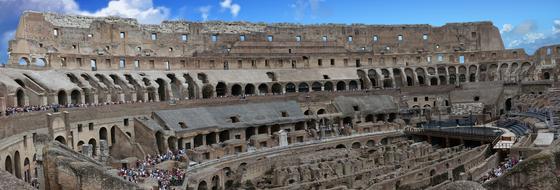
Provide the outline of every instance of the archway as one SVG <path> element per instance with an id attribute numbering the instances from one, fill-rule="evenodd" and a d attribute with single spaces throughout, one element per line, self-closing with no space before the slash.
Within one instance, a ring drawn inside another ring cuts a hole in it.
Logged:
<path id="1" fill-rule="evenodd" d="M 216 95 L 219 97 L 226 96 L 227 92 L 227 87 L 225 83 L 223 82 L 218 82 L 218 84 L 216 86 Z"/>
<path id="2" fill-rule="evenodd" d="M 301 92 L 309 92 L 309 87 L 307 83 L 300 83 L 298 87 L 298 91 Z"/>
<path id="3" fill-rule="evenodd" d="M 198 185 L 198 188 L 196 189 L 201 190 L 208 190 L 207 187 L 207 183 L 205 181 L 201 181 Z"/>
<path id="4" fill-rule="evenodd" d="M 264 94 L 268 93 L 268 86 L 265 84 L 260 84 L 258 87 L 259 94 Z"/>
<path id="5" fill-rule="evenodd" d="M 93 138 L 91 138 L 88 142 L 88 143 L 92 148 L 92 155 L 95 156 L 97 155 L 97 151 L 96 153 L 97 148 L 97 144 L 95 139 Z"/>
<path id="6" fill-rule="evenodd" d="M 353 80 L 349 82 L 349 90 L 357 90 L 358 88 L 358 83 L 354 80 Z"/>
<path id="7" fill-rule="evenodd" d="M 158 85 L 158 90 L 159 100 L 162 101 L 166 101 L 168 100 L 167 93 L 167 82 L 164 80 L 160 78 L 159 77 L 156 81 L 156 82 Z"/>
<path id="8" fill-rule="evenodd" d="M 434 86 L 437 85 L 438 85 L 438 79 L 434 77 L 435 78 L 431 78 L 430 81 L 430 85 Z"/>
<path id="9" fill-rule="evenodd" d="M 62 136 L 58 136 L 54 139 L 57 141 L 61 143 L 62 144 L 66 145 L 66 141 L 64 137 Z"/>
<path id="10" fill-rule="evenodd" d="M 512 104 L 512 100 L 513 99 L 510 98 L 506 99 L 505 104 L 505 110 L 509 112 L 510 110 L 511 112 Z"/>
<path id="11" fill-rule="evenodd" d="M 375 145 L 375 141 L 373 140 L 368 140 L 366 144 L 368 147 L 374 147 Z"/>
<path id="12" fill-rule="evenodd" d="M 116 128 L 118 126 L 112 126 L 111 128 L 110 135 L 111 141 L 111 145 L 115 144 L 116 142 L 116 134 L 115 136 Z"/>
<path id="13" fill-rule="evenodd" d="M 21 65 L 29 65 L 30 63 L 29 59 L 26 57 L 21 57 L 19 60 L 18 64 Z"/>
<path id="14" fill-rule="evenodd" d="M 23 178 L 24 176 L 24 181 L 29 183 L 30 181 L 31 183 L 31 173 L 30 162 L 29 158 L 26 157 L 24 160 L 24 165 L 23 169 L 24 173 Z"/>
<path id="15" fill-rule="evenodd" d="M 353 142 L 355 143 L 352 143 L 352 148 L 355 149 L 361 148 L 361 143 L 357 142 Z"/>
<path id="16" fill-rule="evenodd" d="M 80 91 L 76 90 L 73 90 L 71 93 L 71 104 L 80 104 L 81 102 L 81 95 Z"/>
<path id="17" fill-rule="evenodd" d="M 251 95 L 255 94 L 255 86 L 252 84 L 247 84 L 245 87 L 245 94 L 247 95 Z"/>
<path id="18" fill-rule="evenodd" d="M 202 95 L 204 99 L 212 98 L 213 96 L 214 90 L 212 86 L 213 85 L 207 84 L 203 86 L 202 91 Z"/>
<path id="19" fill-rule="evenodd" d="M 25 106 L 25 95 L 22 89 L 18 89 L 16 93 L 16 103 L 18 107 L 22 107 Z"/>
<path id="20" fill-rule="evenodd" d="M 101 127 L 103 128 L 100 128 L 99 133 L 99 138 L 100 140 L 104 140 L 107 141 L 107 129 L 105 127 Z"/>
<path id="21" fill-rule="evenodd" d="M 296 92 L 296 89 L 295 84 L 291 83 L 287 83 L 285 88 L 287 89 L 285 90 L 287 93 Z"/>
<path id="22" fill-rule="evenodd" d="M 342 91 L 346 90 L 346 83 L 343 81 L 339 81 L 336 86 L 336 90 L 338 91 Z"/>
<path id="23" fill-rule="evenodd" d="M 321 83 L 317 82 L 313 82 L 312 85 L 312 91 L 322 91 L 322 87 Z"/>
<path id="24" fill-rule="evenodd" d="M 67 103 L 67 96 L 65 91 L 64 90 L 60 90 L 58 93 L 58 104 L 62 105 L 66 105 Z"/>
<path id="25" fill-rule="evenodd" d="M 272 85 L 272 93 L 275 94 L 282 94 L 282 86 L 280 84 L 276 83 Z"/>
<path id="26" fill-rule="evenodd" d="M 5 160 L 5 167 L 4 167 L 6 171 L 12 174 L 13 174 L 13 166 L 11 157 L 8 155 Z"/>
<path id="27" fill-rule="evenodd" d="M 342 144 L 339 144 L 334 148 L 339 149 L 345 149 L 346 147 L 346 146 Z"/>
<path id="28" fill-rule="evenodd" d="M 20 179 L 22 178 L 21 171 L 21 160 L 19 151 L 16 151 L 14 155 L 14 172 L 16 177 Z"/>
<path id="29" fill-rule="evenodd" d="M 161 131 L 157 131 L 155 134 L 156 142 L 159 153 L 164 153 L 166 152 L 164 144 L 165 143 L 164 141 L 164 137 L 162 132 Z"/>
<path id="30" fill-rule="evenodd" d="M 332 82 L 328 81 L 324 83 L 324 91 L 333 91 L 333 86 Z"/>
<path id="31" fill-rule="evenodd" d="M 212 178 L 212 190 L 219 190 L 220 188 L 220 180 L 218 175 L 217 175 L 213 177 Z"/>
<path id="32" fill-rule="evenodd" d="M 238 84 L 236 84 L 232 86 L 232 88 L 231 92 L 233 96 L 240 96 L 242 93 L 242 87 Z"/>

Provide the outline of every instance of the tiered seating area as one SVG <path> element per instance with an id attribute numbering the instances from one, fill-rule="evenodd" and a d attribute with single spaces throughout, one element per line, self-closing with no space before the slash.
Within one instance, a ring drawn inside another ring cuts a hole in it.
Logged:
<path id="1" fill-rule="evenodd" d="M 527 134 L 530 132 L 530 128 L 524 124 L 519 122 L 519 121 L 511 119 L 504 119 L 506 120 L 501 120 L 497 121 L 497 125 L 498 127 L 507 129 L 514 133 L 517 136 L 522 136 Z"/>

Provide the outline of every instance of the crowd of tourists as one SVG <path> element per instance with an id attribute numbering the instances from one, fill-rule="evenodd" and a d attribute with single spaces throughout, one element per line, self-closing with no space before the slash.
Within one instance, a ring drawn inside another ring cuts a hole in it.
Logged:
<path id="1" fill-rule="evenodd" d="M 48 111 L 53 110 L 51 111 L 58 112 L 60 109 L 65 108 L 78 108 L 97 107 L 111 105 L 129 104 L 138 103 L 143 103 L 143 101 L 139 100 L 141 101 L 123 101 L 115 102 L 97 103 L 93 103 L 71 104 L 63 104 L 65 105 L 57 104 L 47 105 L 37 106 L 33 105 L 29 106 L 17 107 L 7 107 L 4 113 L 0 114 L 1 115 L 9 116 L 19 114 L 17 113 L 35 112 L 44 111 Z"/>
<path id="2" fill-rule="evenodd" d="M 156 179 L 158 183 L 158 190 L 169 190 L 173 186 L 180 186 L 185 178 L 185 173 L 182 169 L 174 168 L 170 170 L 162 169 L 155 168 L 156 165 L 166 161 L 172 160 L 179 161 L 185 156 L 185 150 L 180 150 L 178 151 L 169 151 L 164 154 L 154 155 L 149 155 L 144 158 L 144 160 L 137 160 L 135 164 L 134 168 L 121 168 L 117 175 L 122 177 L 126 180 L 134 183 L 138 183 L 142 181 L 146 178 Z"/>
<path id="3" fill-rule="evenodd" d="M 479 180 L 483 183 L 484 183 L 498 177 L 502 175 L 513 168 L 515 165 L 522 161 L 522 159 L 516 160 L 518 159 L 512 158 L 506 158 L 506 160 L 498 165 L 498 167 L 492 169 L 487 173 Z"/>

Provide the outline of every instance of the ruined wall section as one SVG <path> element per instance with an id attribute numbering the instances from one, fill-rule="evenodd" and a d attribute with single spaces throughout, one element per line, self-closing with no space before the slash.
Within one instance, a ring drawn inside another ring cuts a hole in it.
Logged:
<path id="1" fill-rule="evenodd" d="M 427 25 L 362 25 L 358 24 L 348 25 L 327 24 L 321 25 L 272 24 L 237 22 L 207 22 L 203 23 L 180 21 L 165 21 L 158 25 L 142 25 L 133 19 L 110 17 L 99 18 L 80 16 L 67 16 L 48 13 L 25 12 L 21 17 L 15 39 L 10 42 L 11 63 L 18 63 L 20 57 L 45 58 L 51 66 L 62 67 L 64 61 L 59 61 L 63 56 L 67 61 L 76 56 L 98 56 L 98 64 L 112 57 L 165 57 L 172 58 L 183 57 L 236 55 L 241 57 L 246 56 L 264 56 L 261 54 L 278 54 L 275 56 L 296 56 L 290 54 L 325 54 L 330 53 L 345 54 L 352 53 L 391 54 L 429 52 L 483 51 L 504 50 L 503 44 L 498 29 L 489 22 L 451 23 L 438 27 Z M 81 64 L 88 65 L 90 60 L 84 57 Z M 119 65 L 118 60 L 113 60 L 113 65 Z M 131 65 L 132 60 L 127 60 L 127 64 Z"/>

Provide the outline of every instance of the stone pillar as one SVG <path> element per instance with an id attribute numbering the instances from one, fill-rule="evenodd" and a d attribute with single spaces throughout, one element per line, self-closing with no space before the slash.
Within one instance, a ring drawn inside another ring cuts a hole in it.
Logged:
<path id="1" fill-rule="evenodd" d="M 108 159 L 109 155 L 109 151 L 108 142 L 105 140 L 100 140 L 99 145 L 100 152 L 99 153 L 99 161 L 102 162 L 106 162 Z"/>
<path id="2" fill-rule="evenodd" d="M 389 70 L 390 77 L 392 81 L 392 86 L 393 88 L 397 88 L 396 83 L 395 77 L 394 76 L 393 69 L 389 69 L 388 72 Z"/>
<path id="3" fill-rule="evenodd" d="M 280 130 L 278 133 L 279 137 L 279 146 L 281 147 L 288 146 L 287 135 L 287 134 L 284 130 Z"/>
<path id="4" fill-rule="evenodd" d="M 92 145 L 88 144 L 83 144 L 82 147 L 82 154 L 86 155 L 86 156 L 91 158 L 93 154 L 92 153 Z"/>
<path id="5" fill-rule="evenodd" d="M 202 138 L 202 146 L 207 145 L 207 141 L 206 138 L 207 134 L 206 134 L 202 136 L 203 140 Z"/>

